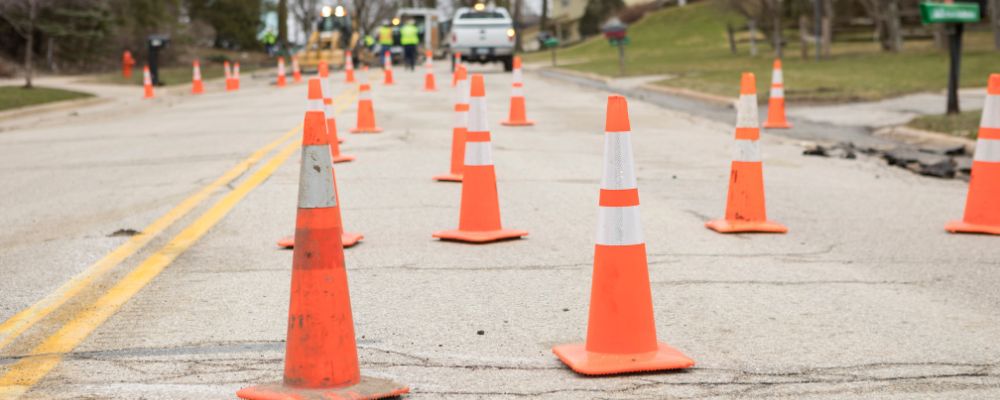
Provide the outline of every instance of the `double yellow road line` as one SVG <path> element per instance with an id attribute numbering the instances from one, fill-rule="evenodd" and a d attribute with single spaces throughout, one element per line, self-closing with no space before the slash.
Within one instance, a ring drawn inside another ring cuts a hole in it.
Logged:
<path id="1" fill-rule="evenodd" d="M 0 376 L 0 400 L 17 399 L 42 379 L 63 359 L 64 355 L 72 351 L 121 307 L 155 278 L 180 255 L 192 246 L 253 190 L 273 174 L 301 145 L 298 141 L 293 140 L 283 146 L 270 160 L 223 197 L 163 246 L 143 261 L 96 300 L 71 317 L 60 329 L 45 339 L 22 358 L 8 367 L 6 373 Z M 10 344 L 24 332 L 68 302 L 145 246 L 154 238 L 208 199 L 215 191 L 234 181 L 301 130 L 301 125 L 284 133 L 281 137 L 259 149 L 214 181 L 186 199 L 117 248 L 41 300 L 0 324 L 0 349 Z M 337 97 L 337 114 L 344 109 L 340 104 L 350 103 L 356 92 L 350 89 Z"/>

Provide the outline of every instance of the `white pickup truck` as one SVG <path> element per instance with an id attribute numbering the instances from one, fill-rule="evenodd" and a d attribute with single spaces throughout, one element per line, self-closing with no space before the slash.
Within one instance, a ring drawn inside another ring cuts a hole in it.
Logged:
<path id="1" fill-rule="evenodd" d="M 458 52 L 462 54 L 462 61 L 469 62 L 485 63 L 492 62 L 502 62 L 506 71 L 511 71 L 514 51 L 514 32 L 512 20 L 507 10 L 501 7 L 483 7 L 478 4 L 476 8 L 463 7 L 457 10 L 452 20 L 450 40 L 450 51 L 454 54 Z"/>

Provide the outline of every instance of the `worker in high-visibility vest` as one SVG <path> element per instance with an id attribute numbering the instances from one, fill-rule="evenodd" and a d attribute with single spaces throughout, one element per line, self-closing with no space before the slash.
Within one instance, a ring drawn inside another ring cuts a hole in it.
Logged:
<path id="1" fill-rule="evenodd" d="M 378 31 L 378 40 L 379 48 L 376 52 L 377 57 L 381 57 L 382 57 L 385 52 L 390 50 L 393 44 L 393 33 L 392 28 L 388 20 L 384 20 L 382 25 Z M 377 60 L 381 61 L 380 58 Z"/>
<path id="2" fill-rule="evenodd" d="M 417 51 L 417 47 L 419 43 L 419 31 L 413 19 L 408 19 L 405 24 L 405 25 L 400 28 L 400 41 L 404 49 L 404 56 L 406 69 L 411 71 L 415 70 Z"/>

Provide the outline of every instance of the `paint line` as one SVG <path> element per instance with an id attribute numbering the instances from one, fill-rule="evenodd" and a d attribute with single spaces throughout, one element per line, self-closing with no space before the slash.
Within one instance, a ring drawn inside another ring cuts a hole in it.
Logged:
<path id="1" fill-rule="evenodd" d="M 191 247 L 225 216 L 254 189 L 262 183 L 300 147 L 300 143 L 293 141 L 285 146 L 280 152 L 253 174 L 226 195 L 158 250 L 146 259 L 99 298 L 37 346 L 25 357 L 10 366 L 7 373 L 0 377 L 0 400 L 10 400 L 18 398 L 42 379 L 70 352 L 155 278 L 178 257 Z"/>

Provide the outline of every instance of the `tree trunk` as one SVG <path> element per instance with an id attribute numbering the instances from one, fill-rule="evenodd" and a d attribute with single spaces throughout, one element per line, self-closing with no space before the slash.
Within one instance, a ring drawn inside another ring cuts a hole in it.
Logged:
<path id="1" fill-rule="evenodd" d="M 522 31 L 522 25 L 521 21 L 522 11 L 521 12 L 523 0 L 513 0 L 513 27 L 515 30 L 515 52 L 523 52 Z"/>
<path id="2" fill-rule="evenodd" d="M 277 9 L 278 27 L 278 35 L 277 42 L 282 50 L 286 49 L 288 46 L 288 28 L 287 24 L 288 16 L 288 0 L 279 0 Z"/>
<path id="3" fill-rule="evenodd" d="M 824 57 L 829 57 L 831 51 L 834 16 L 834 0 L 825 0 L 823 9 L 824 15 L 821 22 L 821 31 L 822 53 Z"/>
<path id="4" fill-rule="evenodd" d="M 898 4 L 898 0 L 889 0 L 887 5 L 886 16 L 886 25 L 889 43 L 889 50 L 893 52 L 898 52 L 902 50 L 903 41 L 902 37 L 900 16 Z"/>
<path id="5" fill-rule="evenodd" d="M 26 32 L 27 34 L 24 64 L 25 74 L 25 88 L 32 88 L 33 84 L 32 80 L 33 76 L 33 64 L 34 42 L 34 27 L 37 14 L 36 5 L 36 0 L 28 0 L 28 22 Z"/>
<path id="6" fill-rule="evenodd" d="M 800 42 L 801 56 L 803 60 L 808 60 L 809 56 L 809 39 L 810 37 L 808 27 L 808 18 L 805 14 L 801 14 L 799 18 L 799 32 Z"/>
<path id="7" fill-rule="evenodd" d="M 994 36 L 994 45 L 996 50 L 1000 51 L 1000 0 L 993 0 L 989 3 L 991 19 L 991 24 Z"/>
<path id="8" fill-rule="evenodd" d="M 782 27 L 783 5 L 783 0 L 775 0 L 773 15 L 774 20 L 773 25 L 774 32 L 773 35 L 775 54 L 776 58 L 781 59 L 783 56 L 783 31 Z"/>
<path id="9" fill-rule="evenodd" d="M 546 31 L 548 26 L 548 12 L 549 14 L 548 0 L 542 0 L 542 8 L 541 12 L 539 29 L 542 32 Z"/>

